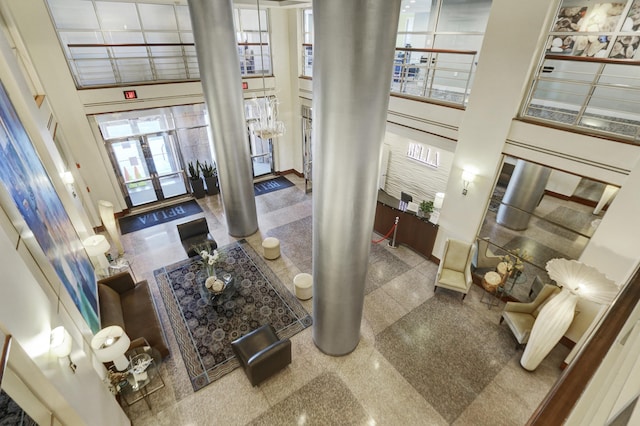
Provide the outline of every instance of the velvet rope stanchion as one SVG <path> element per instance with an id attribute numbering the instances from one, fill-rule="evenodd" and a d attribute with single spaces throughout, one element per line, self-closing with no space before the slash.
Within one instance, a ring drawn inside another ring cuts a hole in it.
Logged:
<path id="1" fill-rule="evenodd" d="M 374 244 L 377 244 L 387 239 L 392 233 L 395 230 L 396 226 L 395 224 L 394 224 L 388 233 L 380 239 L 378 240 L 372 240 L 373 245 Z"/>
<path id="2" fill-rule="evenodd" d="M 378 240 L 372 240 L 372 244 L 377 244 L 389 238 L 389 236 L 393 233 L 394 237 L 393 238 L 393 242 L 389 244 L 391 245 L 389 246 L 395 247 L 395 234 L 399 220 L 399 216 L 395 218 L 395 222 L 394 224 L 387 234 L 380 239 Z"/>

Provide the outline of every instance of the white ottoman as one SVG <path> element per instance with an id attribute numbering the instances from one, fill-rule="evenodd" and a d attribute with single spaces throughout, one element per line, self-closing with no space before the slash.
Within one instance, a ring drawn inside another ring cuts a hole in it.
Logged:
<path id="1" fill-rule="evenodd" d="M 296 297 L 302 300 L 309 300 L 312 296 L 312 276 L 307 273 L 300 273 L 295 276 L 293 282 L 294 282 L 295 292 Z"/>
<path id="2" fill-rule="evenodd" d="M 280 255 L 280 243 L 278 239 L 273 237 L 268 237 L 263 240 L 262 244 L 263 250 L 263 254 L 266 259 L 272 260 L 277 259 Z"/>

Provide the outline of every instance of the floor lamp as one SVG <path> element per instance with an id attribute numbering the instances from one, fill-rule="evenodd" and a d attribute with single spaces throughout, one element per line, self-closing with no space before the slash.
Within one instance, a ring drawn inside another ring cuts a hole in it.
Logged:
<path id="1" fill-rule="evenodd" d="M 109 263 L 105 254 L 110 249 L 110 245 L 106 238 L 102 235 L 93 235 L 82 241 L 82 243 L 93 263 L 98 275 L 105 276 L 108 274 Z"/>
<path id="2" fill-rule="evenodd" d="M 608 304 L 612 302 L 619 290 L 617 285 L 598 270 L 575 260 L 561 259 L 553 259 L 547 262 L 546 268 L 550 278 L 554 280 L 562 287 L 562 291 L 554 297 L 542 308 L 535 321 L 527 344 L 520 362 L 523 368 L 532 371 L 536 369 L 542 361 L 560 340 L 571 324 L 578 299 L 583 298 L 601 304 Z"/>
<path id="3" fill-rule="evenodd" d="M 112 241 L 116 247 L 119 256 L 121 256 L 125 253 L 121 242 L 114 214 L 114 209 L 112 203 L 104 200 L 100 200 L 98 204 L 100 217 L 103 224 Z"/>

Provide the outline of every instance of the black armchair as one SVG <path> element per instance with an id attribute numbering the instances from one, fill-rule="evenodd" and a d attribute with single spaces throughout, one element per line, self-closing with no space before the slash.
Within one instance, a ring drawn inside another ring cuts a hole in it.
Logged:
<path id="1" fill-rule="evenodd" d="M 291 363 L 291 343 L 289 339 L 280 340 L 277 336 L 275 330 L 270 324 L 266 324 L 237 339 L 231 343 L 232 349 L 239 361 L 252 385 L 256 386 Z"/>
<path id="2" fill-rule="evenodd" d="M 205 217 L 177 225 L 177 227 L 181 242 L 184 248 L 187 253 L 188 257 L 193 257 L 199 254 L 195 247 L 199 247 L 208 246 L 210 251 L 217 249 L 217 243 L 210 233 Z"/>

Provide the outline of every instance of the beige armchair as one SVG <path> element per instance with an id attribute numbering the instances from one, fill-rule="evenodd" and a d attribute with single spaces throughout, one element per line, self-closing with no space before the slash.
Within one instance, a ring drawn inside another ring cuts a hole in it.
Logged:
<path id="1" fill-rule="evenodd" d="M 476 269 L 481 268 L 490 268 L 495 269 L 500 262 L 502 261 L 502 257 L 494 254 L 490 247 L 489 243 L 490 239 L 487 237 L 483 238 L 477 238 L 477 254 L 474 258 L 472 264 Z"/>
<path id="2" fill-rule="evenodd" d="M 549 300 L 561 290 L 559 287 L 549 284 L 545 284 L 532 302 L 527 303 L 513 302 L 507 302 L 501 316 L 500 323 L 505 321 L 513 333 L 518 343 L 515 348 L 523 346 L 527 343 L 532 329 L 536 319 L 540 311 Z"/>
<path id="3" fill-rule="evenodd" d="M 476 245 L 453 239 L 447 239 L 442 258 L 440 262 L 436 278 L 434 291 L 439 287 L 445 288 L 459 292 L 463 294 L 463 301 L 472 284 L 471 265 L 476 249 Z"/>

